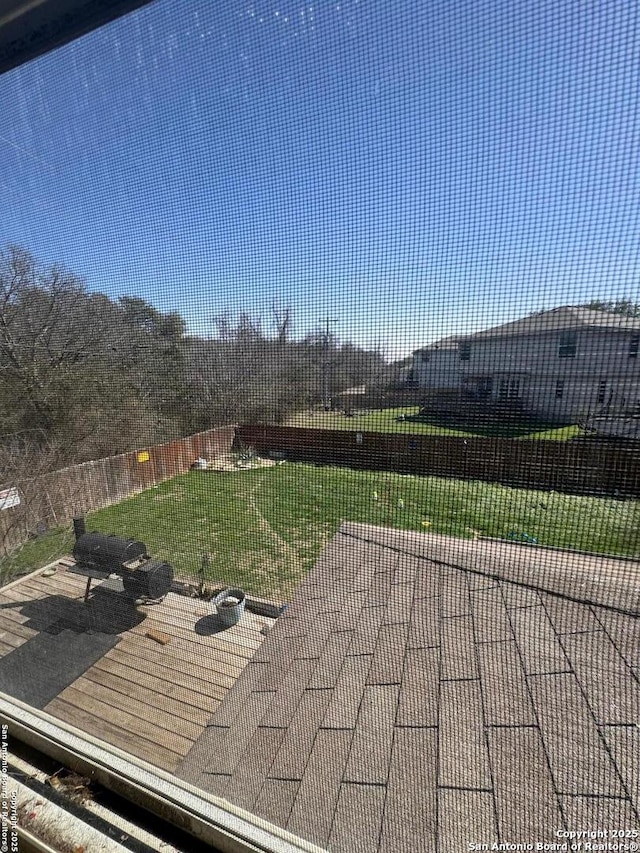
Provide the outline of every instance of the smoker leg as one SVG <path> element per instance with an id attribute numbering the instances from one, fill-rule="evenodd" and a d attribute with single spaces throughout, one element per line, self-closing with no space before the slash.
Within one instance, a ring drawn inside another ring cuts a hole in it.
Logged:
<path id="1" fill-rule="evenodd" d="M 91 582 L 91 577 L 87 577 L 87 583 L 84 596 L 84 602 L 87 603 L 89 597 Z"/>

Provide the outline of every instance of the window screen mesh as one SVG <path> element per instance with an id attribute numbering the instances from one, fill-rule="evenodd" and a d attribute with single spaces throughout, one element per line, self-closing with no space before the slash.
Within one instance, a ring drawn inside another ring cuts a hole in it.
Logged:
<path id="1" fill-rule="evenodd" d="M 255 2 L 220 4 L 159 1 L 0 77 L 0 573 L 0 691 L 330 851 L 637 850 L 640 821 L 640 654 L 639 589 L 640 291 L 638 285 L 637 7 L 633 3 Z"/>

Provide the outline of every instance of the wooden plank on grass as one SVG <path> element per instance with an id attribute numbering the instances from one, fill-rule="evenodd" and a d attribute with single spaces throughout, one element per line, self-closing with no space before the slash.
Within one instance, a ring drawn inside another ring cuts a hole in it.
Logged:
<path id="1" fill-rule="evenodd" d="M 160 604 L 148 605 L 141 605 L 144 611 L 150 613 L 155 610 L 168 611 L 173 615 L 184 619 L 197 621 L 210 616 L 215 618 L 215 607 L 213 602 L 185 596 L 170 592 Z M 259 634 L 262 623 L 274 624 L 275 619 L 265 616 L 261 616 L 245 609 L 240 622 L 232 627 L 234 632 L 238 631 L 249 636 Z"/>
<path id="2" fill-rule="evenodd" d="M 32 601 L 39 600 L 47 596 L 47 593 L 41 590 L 31 590 L 27 588 L 25 583 L 25 588 L 21 587 L 8 589 L 2 588 L 0 595 L 0 601 L 7 602 L 20 602 L 27 603 Z"/>
<path id="3" fill-rule="evenodd" d="M 63 572 L 58 572 L 54 575 L 47 577 L 41 575 L 31 578 L 24 584 L 34 589 L 41 589 L 46 591 L 57 590 L 63 591 L 68 595 L 74 596 L 77 594 L 84 595 L 84 591 L 86 586 L 86 577 L 80 575 Z"/>
<path id="4" fill-rule="evenodd" d="M 145 636 L 161 645 L 167 645 L 171 640 L 171 636 L 152 629 L 146 630 Z"/>
<path id="5" fill-rule="evenodd" d="M 42 575 L 45 570 L 52 568 L 57 567 L 60 561 L 58 560 L 53 561 L 53 562 L 32 571 L 25 575 L 20 575 L 13 580 L 2 586 L 2 591 L 4 592 L 22 584 L 25 580 Z"/>
<path id="6" fill-rule="evenodd" d="M 244 669 L 245 660 L 238 664 L 225 653 L 215 649 L 209 649 L 206 653 L 198 654 L 191 646 L 183 645 L 184 641 L 177 640 L 166 646 L 159 646 L 148 641 L 143 635 L 131 633 L 124 636 L 118 646 L 121 650 L 125 650 L 145 661 L 159 664 L 170 670 L 181 672 L 187 672 L 191 675 L 206 680 L 220 676 L 230 680 L 229 685 L 235 680 Z"/>
<path id="7" fill-rule="evenodd" d="M 172 711 L 161 708 L 158 694 L 152 697 L 152 702 L 136 698 L 132 692 L 124 693 L 117 691 L 110 685 L 106 685 L 81 675 L 70 687 L 83 693 L 91 698 L 107 705 L 119 712 L 125 712 L 137 718 L 147 724 L 170 733 L 171 737 L 178 735 L 195 742 L 206 724 L 206 719 L 201 724 L 181 718 L 177 719 Z"/>
<path id="8" fill-rule="evenodd" d="M 84 595 L 84 587 L 80 590 L 70 589 L 62 585 L 47 584 L 45 579 L 41 581 L 33 580 L 25 583 L 20 588 L 29 592 L 31 597 L 41 598 L 54 595 L 62 596 L 74 600 L 82 599 Z"/>
<path id="9" fill-rule="evenodd" d="M 0 631 L 0 641 L 3 650 L 2 654 L 9 654 L 28 641 L 24 638 L 18 637 L 8 632 Z"/>
<path id="10" fill-rule="evenodd" d="M 10 608 L 2 608 L 0 605 L 0 618 L 4 619 L 13 624 L 17 624 L 24 625 L 30 621 L 32 617 L 24 615 L 18 608 L 18 606 Z M 50 621 L 56 621 L 55 616 Z M 38 621 L 39 625 L 41 621 L 39 617 Z"/>
<path id="11" fill-rule="evenodd" d="M 169 772 L 175 771 L 183 756 L 170 750 L 161 748 L 156 744 L 144 738 L 122 729 L 107 720 L 96 716 L 58 697 L 46 706 L 45 711 L 65 722 L 105 742 Z"/>
<path id="12" fill-rule="evenodd" d="M 264 621 L 264 617 L 245 616 L 245 624 L 234 626 L 224 631 L 224 636 L 217 635 L 203 636 L 197 634 L 191 629 L 197 619 L 190 623 L 188 619 L 182 619 L 177 610 L 183 610 L 182 600 L 180 596 L 172 594 L 162 604 L 140 608 L 139 612 L 148 614 L 148 618 L 162 614 L 163 619 L 158 622 L 164 621 L 182 631 L 187 632 L 194 642 L 206 643 L 212 639 L 228 644 L 227 652 L 243 657 L 247 657 L 258 648 L 263 639 L 259 626 L 252 624 L 254 618 Z M 85 579 L 69 575 L 66 579 L 57 575 L 51 578 L 31 578 L 23 583 L 19 589 L 15 587 L 7 591 L 7 602 L 12 601 L 38 600 L 54 594 L 77 600 L 84 595 Z M 191 608 L 193 600 L 185 598 L 185 607 Z M 211 609 L 205 604 L 200 619 Z"/>

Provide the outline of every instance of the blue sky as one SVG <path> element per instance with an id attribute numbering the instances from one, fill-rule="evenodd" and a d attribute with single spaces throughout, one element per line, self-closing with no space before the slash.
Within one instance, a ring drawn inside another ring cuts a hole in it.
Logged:
<path id="1" fill-rule="evenodd" d="M 539 310 L 595 298 L 640 297 L 638 268 L 639 154 L 638 5 L 625 0 L 529 2 L 482 0 L 295 2 L 288 0 L 218 3 L 162 0 L 0 78 L 0 243 L 17 242 L 46 262 L 61 262 L 85 278 L 88 287 L 114 295 L 135 293 L 164 309 L 180 310 L 193 333 L 211 334 L 216 315 L 245 311 L 269 323 L 272 305 L 292 307 L 298 336 L 315 329 L 328 314 L 340 339 L 383 348 L 388 357 L 398 357 L 441 336 L 471 331 Z"/>

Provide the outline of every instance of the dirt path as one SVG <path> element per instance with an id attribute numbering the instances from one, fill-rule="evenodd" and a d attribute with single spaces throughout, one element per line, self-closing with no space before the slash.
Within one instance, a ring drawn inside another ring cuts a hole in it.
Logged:
<path id="1" fill-rule="evenodd" d="M 291 568 L 295 570 L 296 574 L 301 575 L 304 569 L 304 565 L 302 559 L 293 547 L 275 531 L 257 507 L 255 499 L 255 490 L 249 496 L 248 503 L 251 508 L 257 517 L 260 530 L 266 534 L 278 545 L 282 552 L 284 560 L 288 562 Z"/>

